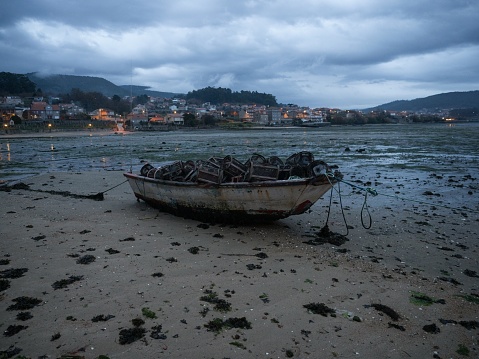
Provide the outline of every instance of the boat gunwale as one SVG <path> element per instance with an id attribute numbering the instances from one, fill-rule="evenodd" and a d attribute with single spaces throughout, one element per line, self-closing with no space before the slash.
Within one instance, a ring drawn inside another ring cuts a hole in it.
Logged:
<path id="1" fill-rule="evenodd" d="M 127 172 L 123 175 L 129 179 L 130 179 L 153 183 L 157 185 L 184 187 L 209 189 L 218 188 L 239 188 L 274 187 L 296 186 L 301 185 L 310 185 L 314 186 L 324 184 L 334 185 L 337 181 L 334 177 L 330 177 L 326 174 L 318 176 L 312 177 L 292 179 L 282 180 L 272 180 L 252 182 L 224 182 L 219 184 L 191 182 L 185 182 L 157 179 L 143 176 Z"/>

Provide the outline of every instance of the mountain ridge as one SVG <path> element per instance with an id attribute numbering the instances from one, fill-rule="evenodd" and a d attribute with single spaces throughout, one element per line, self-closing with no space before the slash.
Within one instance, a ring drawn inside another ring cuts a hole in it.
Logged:
<path id="1" fill-rule="evenodd" d="M 37 73 L 29 73 L 25 75 L 44 93 L 57 95 L 70 93 L 73 88 L 77 88 L 84 92 L 99 92 L 106 96 L 110 97 L 114 95 L 123 96 L 136 96 L 145 94 L 150 96 L 163 97 L 174 97 L 181 94 L 169 92 L 165 92 L 149 90 L 148 86 L 126 85 L 117 85 L 101 77 L 69 75 L 54 74 L 48 75 L 40 75 Z"/>
<path id="2" fill-rule="evenodd" d="M 444 93 L 433 95 L 422 98 L 418 98 L 411 100 L 398 100 L 363 110 L 364 111 L 384 110 L 393 111 L 419 111 L 426 110 L 430 111 L 434 110 L 451 109 L 479 108 L 479 90 L 475 90 L 473 91 L 468 91 L 460 92 L 460 91 Z"/>
<path id="3" fill-rule="evenodd" d="M 70 93 L 73 88 L 77 88 L 84 92 L 99 92 L 106 96 L 110 97 L 114 95 L 123 96 L 136 96 L 145 94 L 150 96 L 170 98 L 187 94 L 149 90 L 148 86 L 128 85 L 116 85 L 109 81 L 101 77 L 55 74 L 43 76 L 37 73 L 30 73 L 25 75 L 44 93 L 56 95 Z M 479 108 L 479 90 L 472 91 L 460 91 L 437 94 L 422 98 L 418 98 L 411 100 L 399 100 L 360 110 L 364 112 L 377 110 L 400 111 L 435 111 L 445 109 L 454 109 Z"/>

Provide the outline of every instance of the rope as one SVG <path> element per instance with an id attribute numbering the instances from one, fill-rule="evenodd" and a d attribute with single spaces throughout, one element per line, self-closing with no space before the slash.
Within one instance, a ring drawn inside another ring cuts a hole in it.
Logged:
<path id="1" fill-rule="evenodd" d="M 340 183 L 338 180 L 338 188 L 337 192 L 338 192 L 341 211 L 346 229 L 346 234 L 343 236 L 347 237 L 349 233 L 349 228 L 346 219 L 342 202 L 342 197 L 341 192 Z M 328 207 L 328 212 L 326 222 L 322 229 L 323 230 L 327 229 L 329 227 L 328 224 L 330 213 L 331 211 L 333 194 L 333 190 L 331 190 L 329 206 Z M 331 173 L 327 173 L 327 178 L 332 187 L 330 188 L 334 189 L 333 183 L 332 183 L 331 179 L 336 179 L 336 177 Z"/>
<path id="2" fill-rule="evenodd" d="M 116 188 L 125 183 L 129 181 L 127 180 L 124 181 L 117 185 L 106 190 L 102 192 L 98 192 L 103 194 L 105 193 L 115 188 Z"/>
<path id="3" fill-rule="evenodd" d="M 362 205 L 367 209 L 366 197 L 368 193 L 374 196 L 379 196 L 377 195 L 393 198 L 411 202 L 419 203 L 420 204 L 433 206 L 445 208 L 447 209 L 461 211 L 473 213 L 479 213 L 479 211 L 473 209 L 453 207 L 451 206 L 443 205 L 426 201 L 418 200 L 406 197 L 399 196 L 380 193 L 376 190 L 370 187 L 361 187 L 351 183 L 339 178 L 335 178 L 338 182 L 342 182 L 352 187 L 366 192 L 365 197 L 365 204 Z"/>
<path id="4" fill-rule="evenodd" d="M 375 196 L 381 195 L 383 196 L 421 204 L 445 208 L 451 210 L 475 213 L 479 213 L 479 211 L 466 208 L 460 208 L 428 202 L 400 196 L 380 193 L 375 189 L 370 187 L 362 187 L 344 180 L 340 177 L 336 177 L 333 173 L 327 173 L 328 180 L 332 186 L 326 222 L 323 228 L 327 228 L 331 211 L 333 192 L 338 192 L 341 211 L 346 229 L 346 236 L 349 234 L 349 230 L 346 219 L 342 202 L 342 197 L 345 195 L 341 193 L 341 181 L 351 187 L 364 192 L 364 200 L 361 209 L 360 217 L 363 228 L 368 229 L 372 228 L 372 218 L 367 201 L 368 199 L 368 194 Z M 337 190 L 333 185 L 333 181 L 337 181 Z M 367 224 L 365 221 L 367 218 Z"/>
<path id="5" fill-rule="evenodd" d="M 369 209 L 367 203 L 367 196 L 368 192 L 366 192 L 363 204 L 361 211 L 361 223 L 364 229 L 370 229 L 372 226 L 372 217 L 369 211 Z M 363 213 L 365 208 L 368 215 L 369 220 L 369 224 L 367 227 L 364 223 L 364 217 Z"/>

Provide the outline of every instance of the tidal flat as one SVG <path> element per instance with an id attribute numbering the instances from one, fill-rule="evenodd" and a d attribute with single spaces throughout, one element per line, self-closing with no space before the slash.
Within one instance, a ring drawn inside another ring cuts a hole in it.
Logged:
<path id="1" fill-rule="evenodd" d="M 479 304 L 479 275 L 478 124 L 450 125 L 405 125 L 328 128 L 313 131 L 273 129 L 226 132 L 108 133 L 1 138 L 1 179 L 8 184 L 23 182 L 26 186 L 0 191 L 0 329 L 0 357 L 129 358 L 133 357 L 266 358 L 339 358 L 362 357 L 403 358 L 457 358 L 478 356 Z M 215 155 L 231 155 L 245 159 L 253 153 L 284 158 L 298 151 L 311 151 L 316 157 L 339 167 L 346 180 L 304 214 L 267 224 L 239 226 L 195 221 L 169 215 L 136 201 L 128 185 L 123 183 L 122 171 L 138 171 L 145 161 L 155 164 L 180 159 L 203 158 Z M 348 240 L 334 244 L 317 239 L 324 225 Z M 87 196 L 106 190 L 104 201 L 92 200 Z M 375 189 L 377 196 L 365 189 Z"/>

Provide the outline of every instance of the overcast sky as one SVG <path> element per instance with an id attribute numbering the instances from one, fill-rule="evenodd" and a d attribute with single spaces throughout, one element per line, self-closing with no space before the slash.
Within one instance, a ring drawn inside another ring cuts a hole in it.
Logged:
<path id="1" fill-rule="evenodd" d="M 479 0 L 167 0 L 137 0 L 133 1 L 101 0 L 11 0 L 2 2 L 0 14 L 0 71 L 19 73 L 34 72 L 102 77 L 118 85 L 147 85 L 153 90 L 184 93 L 209 86 L 230 88 L 234 91 L 247 90 L 273 94 L 279 102 L 314 107 L 365 108 L 397 100 L 408 100 L 445 92 L 479 90 Z"/>

